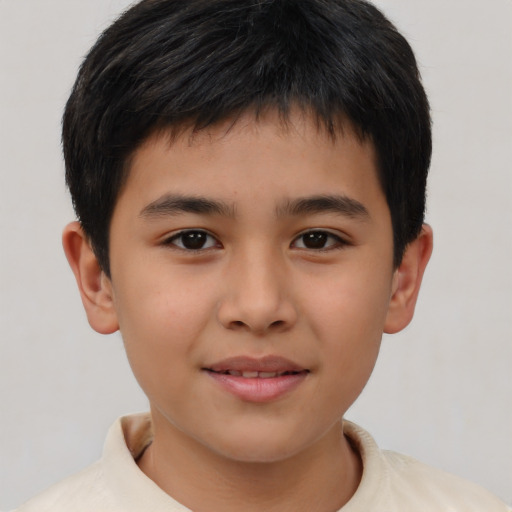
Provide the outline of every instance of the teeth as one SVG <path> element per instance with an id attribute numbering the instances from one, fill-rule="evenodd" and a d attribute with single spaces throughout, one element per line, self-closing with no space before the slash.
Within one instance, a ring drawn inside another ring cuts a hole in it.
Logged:
<path id="1" fill-rule="evenodd" d="M 262 379 L 274 378 L 283 376 L 296 374 L 297 372 L 293 371 L 275 372 L 268 372 L 248 371 L 227 370 L 219 372 L 224 374 L 238 377 L 249 378 L 264 378 Z"/>
<path id="2" fill-rule="evenodd" d="M 259 372 L 255 371 L 246 371 L 242 372 L 242 377 L 247 378 L 256 378 L 259 376 Z"/>
<path id="3" fill-rule="evenodd" d="M 279 376 L 288 375 L 295 372 L 269 372 L 247 371 L 242 372 L 234 370 L 229 370 L 224 372 L 222 372 L 228 375 L 246 378 L 274 378 Z"/>
<path id="4" fill-rule="evenodd" d="M 257 375 L 261 378 L 270 378 L 277 377 L 277 372 L 259 372 L 259 375 Z"/>

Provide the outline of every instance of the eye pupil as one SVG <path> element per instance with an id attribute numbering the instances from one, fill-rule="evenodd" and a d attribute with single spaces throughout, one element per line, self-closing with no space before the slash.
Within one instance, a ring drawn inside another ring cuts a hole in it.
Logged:
<path id="1" fill-rule="evenodd" d="M 305 247 L 311 249 L 316 249 L 323 248 L 327 241 L 328 234 L 320 232 L 314 232 L 303 235 L 303 242 Z"/>
<path id="2" fill-rule="evenodd" d="M 181 234 L 181 240 L 184 247 L 191 250 L 197 250 L 202 248 L 205 244 L 207 240 L 207 234 L 203 232 L 197 231 L 191 231 Z"/>

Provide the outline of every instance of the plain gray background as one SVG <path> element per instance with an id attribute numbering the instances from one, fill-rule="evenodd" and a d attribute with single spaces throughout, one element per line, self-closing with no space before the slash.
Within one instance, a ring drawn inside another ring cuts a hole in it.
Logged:
<path id="1" fill-rule="evenodd" d="M 380 361 L 365 392 L 346 416 L 366 427 L 383 447 L 401 451 L 482 484 L 507 501 L 512 503 L 512 1 L 381 0 L 377 2 L 408 38 L 416 52 L 432 105 L 435 147 L 429 187 L 428 221 L 435 231 L 435 251 L 428 269 L 414 322 L 404 333 L 385 338 Z M 118 415 L 147 408 L 146 401 L 130 373 L 119 336 L 101 337 L 90 330 L 60 245 L 61 228 L 74 217 L 64 185 L 60 143 L 60 116 L 81 59 L 99 34 L 129 2 L 121 0 L 0 0 L 0 405 L 0 508 L 10 509 L 52 483 L 98 458 L 107 428 Z"/>

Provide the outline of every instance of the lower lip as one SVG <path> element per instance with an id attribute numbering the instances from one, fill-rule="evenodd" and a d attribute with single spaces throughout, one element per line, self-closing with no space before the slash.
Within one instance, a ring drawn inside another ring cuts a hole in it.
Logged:
<path id="1" fill-rule="evenodd" d="M 247 378 L 208 371 L 208 375 L 212 378 L 226 390 L 240 399 L 245 401 L 262 403 L 276 400 L 288 394 L 298 387 L 308 375 L 307 371 L 296 374 L 286 375 L 270 378 Z"/>

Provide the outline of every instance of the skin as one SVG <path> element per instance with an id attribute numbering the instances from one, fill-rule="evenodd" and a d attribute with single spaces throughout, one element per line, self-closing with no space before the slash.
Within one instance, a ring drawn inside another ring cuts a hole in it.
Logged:
<path id="1" fill-rule="evenodd" d="M 120 329 L 134 374 L 150 400 L 155 439 L 138 464 L 145 473 L 174 498 L 195 511 L 268 510 L 335 511 L 353 496 L 361 477 L 361 462 L 342 432 L 341 418 L 363 389 L 373 369 L 384 332 L 398 332 L 411 321 L 421 280 L 432 249 L 432 231 L 426 225 L 418 238 L 409 245 L 399 268 L 394 268 L 391 220 L 388 205 L 377 178 L 374 149 L 370 142 L 360 142 L 348 125 L 334 141 L 321 131 L 308 116 L 294 113 L 286 128 L 271 111 L 256 121 L 250 114 L 193 135 L 187 131 L 171 143 L 164 133 L 149 138 L 134 154 L 128 178 L 116 204 L 110 231 L 111 278 L 105 277 L 78 223 L 69 224 L 64 233 L 64 248 L 77 280 L 90 324 L 99 332 L 108 333 Z M 298 386 L 274 400 L 257 402 L 236 397 L 219 384 L 205 368 L 233 356 L 261 357 L 271 355 L 285 357 L 308 371 Z M 191 212 L 175 201 L 176 196 L 212 201 L 221 207 L 207 212 Z M 326 196 L 341 198 L 341 207 L 290 208 L 299 201 Z M 201 248 L 191 251 L 182 230 L 193 230 Z"/>

